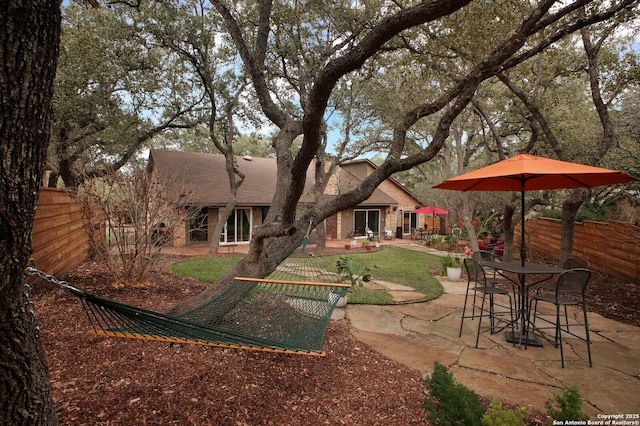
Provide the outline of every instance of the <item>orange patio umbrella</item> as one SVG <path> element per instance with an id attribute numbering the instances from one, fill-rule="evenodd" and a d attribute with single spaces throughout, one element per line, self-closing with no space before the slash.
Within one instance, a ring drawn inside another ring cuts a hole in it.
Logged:
<path id="1" fill-rule="evenodd" d="M 617 171 L 526 154 L 520 154 L 513 157 L 473 171 L 448 179 L 437 185 L 433 188 L 463 191 L 521 191 L 521 228 L 522 232 L 521 249 L 521 258 L 523 266 L 526 258 L 526 251 L 524 247 L 525 201 L 525 191 L 533 190 L 566 189 L 607 185 L 640 181 L 627 173 Z"/>

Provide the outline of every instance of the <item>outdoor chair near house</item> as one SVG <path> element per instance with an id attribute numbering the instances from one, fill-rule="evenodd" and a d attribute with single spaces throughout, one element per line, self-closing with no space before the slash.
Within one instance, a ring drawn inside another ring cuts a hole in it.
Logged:
<path id="1" fill-rule="evenodd" d="M 560 348 L 562 367 L 565 368 L 562 334 L 565 333 L 586 342 L 589 362 L 589 366 L 592 367 L 592 360 L 590 348 L 590 336 L 585 295 L 591 275 L 591 270 L 584 268 L 568 269 L 560 275 L 552 290 L 549 290 L 549 286 L 540 287 L 535 295 L 529 302 L 529 316 L 533 315 L 533 319 L 529 318 L 532 331 L 544 338 L 555 346 Z M 576 321 L 570 322 L 566 307 L 582 305 L 583 323 Z M 538 310 L 539 304 L 552 304 L 556 311 L 552 313 L 543 312 Z M 584 336 L 577 334 L 570 329 L 574 327 L 584 328 Z M 547 337 L 543 330 L 553 330 L 553 338 Z M 560 313 L 561 306 L 565 308 L 564 323 L 561 322 L 562 315 Z M 541 327 L 535 324 L 539 319 L 549 326 Z"/>
<path id="2" fill-rule="evenodd" d="M 419 239 L 419 234 L 416 228 L 411 228 L 410 234 L 410 238 L 411 240 L 415 240 Z"/>
<path id="3" fill-rule="evenodd" d="M 384 230 L 384 239 L 387 240 L 393 240 L 395 239 L 395 235 L 394 234 L 390 228 L 385 227 Z"/>
<path id="4" fill-rule="evenodd" d="M 421 235 L 421 239 L 426 239 L 429 234 L 430 236 L 429 228 L 428 224 L 425 223 L 423 227 L 420 230 Z"/>
<path id="5" fill-rule="evenodd" d="M 478 324 L 475 347 L 477 348 L 479 344 L 479 338 L 482 328 L 489 329 L 491 334 L 497 333 L 510 326 L 512 334 L 515 332 L 514 322 L 514 309 L 513 300 L 509 291 L 503 288 L 497 287 L 487 282 L 486 274 L 480 262 L 473 258 L 464 258 L 464 264 L 467 274 L 467 286 L 459 333 L 459 337 L 461 337 L 465 319 L 473 319 L 478 318 Z M 482 326 L 482 319 L 488 316 L 489 326 Z M 508 306 L 503 303 L 498 303 L 508 299 Z M 502 298 L 502 300 L 496 300 L 496 296 Z M 468 305 L 471 312 L 467 313 Z M 478 298 L 481 299 L 479 303 Z"/>
<path id="6" fill-rule="evenodd" d="M 375 232 L 370 229 L 371 228 L 366 227 L 365 230 L 366 237 L 370 240 L 378 236 Z"/>

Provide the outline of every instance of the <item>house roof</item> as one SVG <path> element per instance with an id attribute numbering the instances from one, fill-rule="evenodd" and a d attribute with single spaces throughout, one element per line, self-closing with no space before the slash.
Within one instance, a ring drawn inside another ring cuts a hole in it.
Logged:
<path id="1" fill-rule="evenodd" d="M 172 199 L 182 196 L 187 197 L 186 203 L 205 206 L 223 206 L 228 203 L 230 191 L 224 156 L 220 154 L 158 150 L 151 150 L 149 157 L 149 168 L 156 171 L 159 182 L 167 182 L 168 196 Z M 277 159 L 244 156 L 236 159 L 240 171 L 246 175 L 245 180 L 238 190 L 237 198 L 239 206 L 270 206 L 275 192 L 277 177 Z M 361 203 L 360 206 L 389 205 L 397 204 L 399 202 L 380 189 L 376 189 L 370 198 Z M 344 168 L 339 168 L 339 187 L 341 192 L 348 190 L 360 184 L 362 179 Z M 303 195 L 300 201 L 304 203 L 313 202 L 312 195 L 314 176 L 314 166 L 310 166 Z M 329 197 L 336 194 L 324 194 Z"/>
<path id="2" fill-rule="evenodd" d="M 176 196 L 181 194 L 188 198 L 188 204 L 215 206 L 225 205 L 229 202 L 230 190 L 228 177 L 225 167 L 225 159 L 223 155 L 217 154 L 160 150 L 151 150 L 149 158 L 149 166 L 154 168 L 158 174 L 159 182 L 167 182 L 169 191 L 174 191 L 169 196 Z M 239 205 L 266 206 L 270 205 L 275 192 L 277 176 L 277 167 L 276 160 L 271 158 L 257 158 L 246 156 L 236 158 L 239 170 L 245 175 L 245 180 L 238 190 L 237 199 Z M 313 176 L 307 176 L 307 183 L 305 187 L 305 193 L 309 193 L 312 188 Z"/>

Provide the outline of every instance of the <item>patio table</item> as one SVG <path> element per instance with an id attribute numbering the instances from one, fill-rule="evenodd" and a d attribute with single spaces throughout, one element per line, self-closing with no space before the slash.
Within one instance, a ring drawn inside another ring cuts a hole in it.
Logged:
<path id="1" fill-rule="evenodd" d="M 516 335 L 507 331 L 507 341 L 512 342 L 516 341 L 521 345 L 526 334 L 527 345 L 542 347 L 542 344 L 533 333 L 525 333 L 525 329 L 528 318 L 528 300 L 529 296 L 528 291 L 531 287 L 548 280 L 554 276 L 563 273 L 565 269 L 529 262 L 502 262 L 484 261 L 482 265 L 496 270 L 498 274 L 509 280 L 518 286 L 520 294 L 518 298 L 518 311 L 516 321 L 520 320 L 521 325 Z M 544 277 L 531 282 L 527 282 L 527 277 L 533 275 L 541 275 Z M 517 276 L 514 280 L 513 275 Z"/>

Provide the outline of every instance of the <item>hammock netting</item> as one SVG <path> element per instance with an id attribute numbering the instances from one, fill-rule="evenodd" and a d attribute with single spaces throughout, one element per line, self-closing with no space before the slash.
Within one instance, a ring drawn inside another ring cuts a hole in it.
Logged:
<path id="1" fill-rule="evenodd" d="M 95 331 L 99 335 L 211 346 L 325 356 L 323 348 L 324 335 L 332 313 L 340 297 L 345 295 L 350 286 L 339 282 L 340 276 L 332 272 L 332 267 L 324 258 L 311 256 L 288 257 L 267 279 L 235 278 L 233 283 L 214 299 L 192 310 L 176 316 L 168 315 L 117 302 L 78 290 L 73 291 L 81 300 Z"/>

